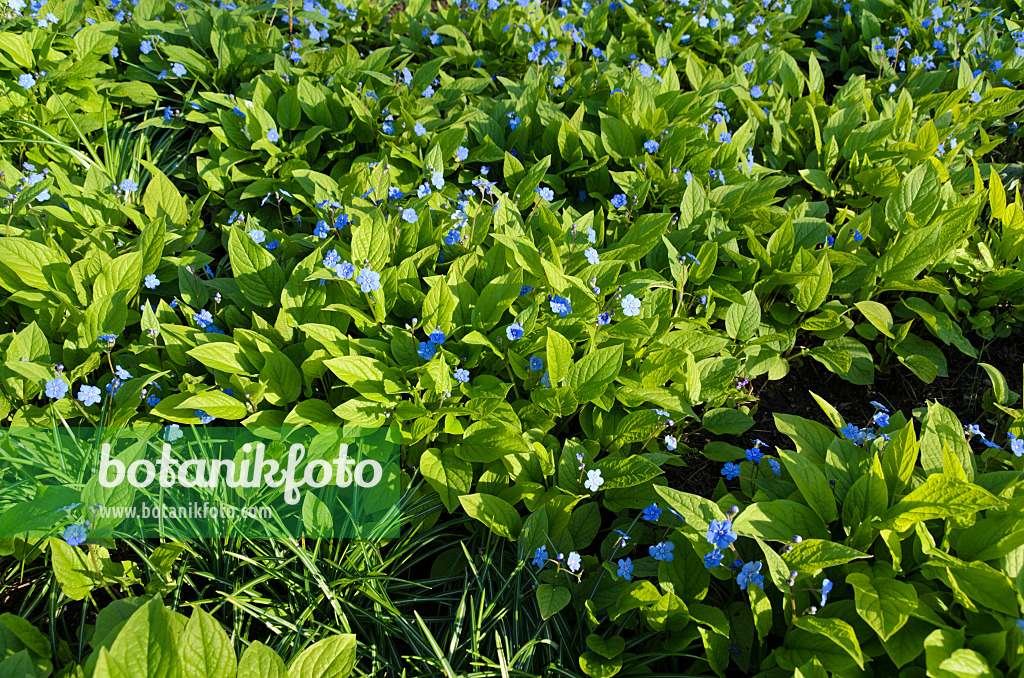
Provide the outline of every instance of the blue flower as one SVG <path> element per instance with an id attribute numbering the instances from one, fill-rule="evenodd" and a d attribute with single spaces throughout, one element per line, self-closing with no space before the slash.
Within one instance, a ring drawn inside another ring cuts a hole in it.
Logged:
<path id="1" fill-rule="evenodd" d="M 611 205 L 616 208 L 621 208 L 626 206 L 627 202 L 627 198 L 625 194 L 615 194 L 611 200 Z"/>
<path id="2" fill-rule="evenodd" d="M 534 190 L 538 192 L 542 199 L 548 202 L 552 202 L 554 199 L 554 192 L 551 188 L 545 187 L 540 187 Z"/>
<path id="3" fill-rule="evenodd" d="M 634 567 L 630 558 L 617 560 L 619 568 L 617 572 L 618 576 L 630 581 L 634 570 Z"/>
<path id="4" fill-rule="evenodd" d="M 143 40 L 140 45 L 140 51 L 144 54 L 148 54 L 152 51 L 153 47 L 152 41 L 148 40 Z"/>
<path id="5" fill-rule="evenodd" d="M 68 385 L 62 378 L 58 377 L 46 382 L 45 387 L 45 395 L 52 399 L 62 399 L 69 389 Z"/>
<path id="6" fill-rule="evenodd" d="M 757 446 L 746 450 L 746 459 L 755 463 L 755 464 L 759 464 L 764 455 Z"/>
<path id="7" fill-rule="evenodd" d="M 763 576 L 759 572 L 762 566 L 761 560 L 745 563 L 737 576 L 737 582 L 742 590 L 746 590 L 748 583 L 763 588 Z"/>
<path id="8" fill-rule="evenodd" d="M 354 265 L 346 261 L 344 261 L 335 267 L 335 272 L 341 279 L 351 279 L 355 273 L 355 269 Z"/>
<path id="9" fill-rule="evenodd" d="M 781 469 L 780 462 L 772 457 L 768 462 L 769 466 L 776 476 L 781 476 Z"/>
<path id="10" fill-rule="evenodd" d="M 732 523 L 728 519 L 719 521 L 711 521 L 706 536 L 707 541 L 718 549 L 726 549 L 739 537 L 732 529 Z"/>
<path id="11" fill-rule="evenodd" d="M 981 101 L 982 97 L 980 93 L 976 92 L 972 92 L 970 96 L 972 102 L 977 103 Z"/>
<path id="12" fill-rule="evenodd" d="M 523 285 L 521 288 L 520 292 L 520 296 L 524 296 L 532 291 L 532 287 L 529 285 Z"/>
<path id="13" fill-rule="evenodd" d="M 754 85 L 750 91 L 752 98 L 760 98 L 763 94 L 762 88 L 758 85 Z"/>
<path id="14" fill-rule="evenodd" d="M 182 77 L 186 75 L 187 71 L 184 65 L 180 63 L 171 63 L 171 72 L 178 77 Z"/>
<path id="15" fill-rule="evenodd" d="M 434 343 L 439 345 L 444 343 L 447 337 L 440 329 L 436 329 L 429 334 L 429 340 Z"/>
<path id="16" fill-rule="evenodd" d="M 870 401 L 869 404 L 871 404 L 876 410 L 880 410 L 887 413 L 891 411 L 886 407 L 886 406 L 876 401 Z"/>
<path id="17" fill-rule="evenodd" d="M 853 239 L 854 241 L 859 243 L 860 242 L 864 239 L 864 236 L 860 233 L 859 229 L 855 229 L 855 231 L 853 235 Z"/>
<path id="18" fill-rule="evenodd" d="M 668 435 L 665 439 L 666 446 L 669 451 L 673 451 L 677 449 L 677 440 L 674 436 Z"/>
<path id="19" fill-rule="evenodd" d="M 643 62 L 642 61 L 638 68 L 638 71 L 641 76 L 645 78 L 650 78 L 653 74 L 653 70 L 650 66 Z"/>
<path id="20" fill-rule="evenodd" d="M 631 294 L 629 294 L 621 300 L 621 305 L 624 315 L 629 316 L 636 316 L 640 314 L 641 301 Z"/>
<path id="21" fill-rule="evenodd" d="M 431 360 L 436 353 L 436 345 L 431 342 L 420 342 L 417 354 L 422 358 L 427 361 Z"/>
<path id="22" fill-rule="evenodd" d="M 89 406 L 94 404 L 98 404 L 101 400 L 101 392 L 99 388 L 95 386 L 83 385 L 80 388 L 76 398 L 86 406 Z"/>
<path id="23" fill-rule="evenodd" d="M 600 325 L 608 325 L 611 321 L 611 315 L 607 311 L 598 315 L 597 322 Z"/>
<path id="24" fill-rule="evenodd" d="M 541 378 L 541 384 L 546 388 L 551 388 L 552 385 L 550 380 L 549 371 L 545 370 Z"/>
<path id="25" fill-rule="evenodd" d="M 146 401 L 149 406 L 152 407 L 159 403 L 161 399 L 154 395 L 150 395 Z"/>
<path id="26" fill-rule="evenodd" d="M 543 369 L 543 360 L 537 356 L 532 356 L 529 360 L 529 366 L 532 371 L 539 371 Z"/>
<path id="27" fill-rule="evenodd" d="M 1023 634 L 1024 632 L 1024 619 L 1019 619 L 1015 621 L 1015 625 Z"/>
<path id="28" fill-rule="evenodd" d="M 741 468 L 736 464 L 728 461 L 720 472 L 726 479 L 731 480 L 741 475 Z"/>
<path id="29" fill-rule="evenodd" d="M 662 510 L 658 507 L 656 503 L 652 503 L 651 505 L 643 509 L 642 515 L 645 520 L 652 522 L 656 522 L 660 517 Z"/>
<path id="30" fill-rule="evenodd" d="M 600 258 L 598 253 L 596 249 L 592 247 L 585 249 L 584 254 L 589 263 L 593 265 L 596 265 L 600 263 Z"/>
<path id="31" fill-rule="evenodd" d="M 194 315 L 193 319 L 200 328 L 204 328 L 213 322 L 213 318 L 211 314 L 208 310 L 204 309 Z"/>
<path id="32" fill-rule="evenodd" d="M 416 223 L 418 220 L 418 216 L 416 212 L 413 208 L 407 208 L 402 211 L 402 219 L 409 223 Z"/>
<path id="33" fill-rule="evenodd" d="M 216 418 L 208 414 L 202 410 L 194 410 L 194 416 L 200 419 L 201 424 L 208 424 L 215 420 Z"/>
<path id="34" fill-rule="evenodd" d="M 426 129 L 421 122 L 417 122 L 414 126 L 414 131 L 417 136 L 422 136 L 426 133 Z"/>
<path id="35" fill-rule="evenodd" d="M 37 82 L 35 78 L 30 74 L 21 74 L 18 79 L 18 83 L 22 88 L 26 89 L 30 89 L 35 86 Z"/>
<path id="36" fill-rule="evenodd" d="M 889 415 L 881 411 L 877 411 L 873 417 L 873 422 L 881 428 L 888 426 L 890 418 Z"/>
<path id="37" fill-rule="evenodd" d="M 63 535 L 63 540 L 70 546 L 75 547 L 80 545 L 86 541 L 87 537 L 87 532 L 85 527 L 79 524 L 73 524 L 64 529 Z"/>
<path id="38" fill-rule="evenodd" d="M 661 542 L 657 544 L 649 547 L 649 554 L 656 560 L 670 562 L 674 559 L 674 555 L 672 551 L 674 548 L 674 543 L 670 542 Z"/>
<path id="39" fill-rule="evenodd" d="M 509 341 L 514 341 L 520 339 L 524 334 L 523 326 L 517 322 L 510 325 L 506 328 L 506 335 Z"/>
<path id="40" fill-rule="evenodd" d="M 457 161 L 461 162 L 465 161 L 468 157 L 468 150 L 465 146 L 460 146 L 456 149 L 455 156 Z"/>
<path id="41" fill-rule="evenodd" d="M 572 312 L 572 308 L 570 300 L 564 297 L 555 294 L 550 300 L 549 304 L 552 312 L 557 314 L 562 318 L 564 318 Z"/>
<path id="42" fill-rule="evenodd" d="M 130 192 L 138 190 L 138 184 L 136 181 L 129 179 L 124 179 L 119 186 L 119 187 L 122 192 Z"/>
<path id="43" fill-rule="evenodd" d="M 704 564 L 705 568 L 710 569 L 717 567 L 720 565 L 724 555 L 722 551 L 716 548 L 704 556 Z"/>
<path id="44" fill-rule="evenodd" d="M 360 272 L 356 279 L 356 283 L 360 285 L 360 289 L 365 293 L 371 292 L 381 288 L 380 278 L 380 274 L 368 268 L 363 268 Z"/>
<path id="45" fill-rule="evenodd" d="M 467 383 L 470 378 L 470 374 L 467 369 L 459 368 L 455 370 L 454 375 L 454 379 L 460 383 Z"/>
<path id="46" fill-rule="evenodd" d="M 828 579 L 824 579 L 822 583 L 821 596 L 821 601 L 820 605 L 825 606 L 827 602 L 827 598 L 833 587 L 832 582 Z"/>
<path id="47" fill-rule="evenodd" d="M 278 131 L 274 128 L 272 128 L 267 131 L 266 136 L 268 141 L 272 143 L 276 143 L 280 138 Z"/>
<path id="48" fill-rule="evenodd" d="M 569 555 L 566 561 L 567 566 L 571 572 L 575 573 L 579 571 L 581 567 L 581 557 L 577 552 L 573 551 Z"/>
<path id="49" fill-rule="evenodd" d="M 1024 456 L 1024 438 L 1019 438 L 1012 433 L 1007 434 L 1011 441 L 1010 448 L 1013 454 L 1018 457 Z"/>
<path id="50" fill-rule="evenodd" d="M 161 282 L 155 274 L 148 274 L 145 278 L 144 284 L 150 290 L 154 289 L 159 286 Z"/>
<path id="51" fill-rule="evenodd" d="M 324 238 L 328 236 L 330 229 L 327 223 L 323 220 L 319 220 L 314 226 L 313 235 L 318 238 Z"/>
<path id="52" fill-rule="evenodd" d="M 541 546 L 535 550 L 535 553 L 532 561 L 532 565 L 541 569 L 545 564 L 548 558 L 546 546 Z"/>
<path id="53" fill-rule="evenodd" d="M 652 154 L 659 150 L 660 146 L 659 142 L 653 140 L 649 140 L 644 143 L 644 147 L 647 153 Z"/>

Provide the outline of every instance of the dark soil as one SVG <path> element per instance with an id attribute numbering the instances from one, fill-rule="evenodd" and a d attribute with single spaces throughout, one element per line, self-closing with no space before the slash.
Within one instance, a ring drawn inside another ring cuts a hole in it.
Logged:
<path id="1" fill-rule="evenodd" d="M 930 384 L 924 383 L 899 364 L 887 374 L 876 373 L 875 384 L 863 386 L 854 385 L 832 373 L 811 358 L 798 365 L 794 362 L 788 375 L 783 380 L 769 381 L 764 377 L 754 380 L 753 393 L 758 400 L 752 429 L 742 436 L 712 436 L 700 430 L 686 436 L 685 444 L 699 450 L 712 441 L 723 441 L 745 449 L 758 438 L 772 448 L 792 449 L 793 442 L 775 429 L 774 413 L 793 414 L 831 426 L 823 411 L 811 395 L 811 390 L 833 405 L 847 421 L 862 427 L 869 424 L 875 409 L 869 401 L 877 401 L 912 420 L 914 408 L 924 407 L 928 401 L 936 401 L 952 410 L 964 424 L 979 424 L 984 432 L 991 434 L 997 422 L 994 416 L 983 410 L 983 395 L 992 384 L 979 362 L 989 363 L 1001 371 L 1013 393 L 1022 393 L 1022 365 L 1024 361 L 1024 350 L 1019 337 L 999 338 L 983 349 L 977 361 L 952 348 L 944 350 L 948 366 L 948 376 L 938 378 Z M 669 471 L 669 483 L 673 488 L 711 498 L 721 476 L 722 463 L 711 461 L 698 454 L 686 458 L 687 466 Z M 731 488 L 735 481 L 726 483 Z"/>

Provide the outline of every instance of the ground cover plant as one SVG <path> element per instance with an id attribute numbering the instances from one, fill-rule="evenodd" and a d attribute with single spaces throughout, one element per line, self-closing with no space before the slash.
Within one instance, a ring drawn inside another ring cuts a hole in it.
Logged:
<path id="1" fill-rule="evenodd" d="M 1010 676 L 1024 673 L 1024 416 L 1014 384 L 1021 365 L 980 361 L 985 347 L 1019 337 L 1024 302 L 1021 108 L 1024 40 L 1016 2 L 700 2 L 475 0 L 393 3 L 0 0 L 0 289 L 0 676 L 306 677 L 385 676 Z M 174 439 L 185 429 L 212 430 L 239 425 L 272 442 L 283 428 L 389 427 L 401 445 L 400 537 L 341 540 L 318 538 L 315 514 L 295 539 L 139 539 L 127 522 L 96 531 L 90 451 L 70 467 L 47 455 L 25 456 L 8 431 L 98 427 Z M 934 399 L 899 412 L 882 395 L 856 420 L 812 387 L 820 418 L 797 417 L 771 402 L 774 446 L 756 439 L 761 387 L 819 369 L 858 387 L 895 375 L 935 384 L 960 360 L 974 361 L 984 414 L 971 419 Z M 713 462 L 718 479 L 697 493 L 679 489 L 696 464 Z M 58 479 L 75 496 L 42 493 L 42 479 Z"/>

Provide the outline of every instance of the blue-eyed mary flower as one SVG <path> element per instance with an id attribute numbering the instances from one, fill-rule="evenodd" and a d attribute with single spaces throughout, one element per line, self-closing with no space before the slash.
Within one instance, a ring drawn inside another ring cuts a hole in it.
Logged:
<path id="1" fill-rule="evenodd" d="M 674 555 L 672 551 L 674 547 L 674 542 L 661 542 L 657 544 L 649 547 L 649 555 L 655 558 L 655 560 L 670 562 L 674 559 Z"/>
<path id="2" fill-rule="evenodd" d="M 87 532 L 84 526 L 79 524 L 73 524 L 64 529 L 63 538 L 68 545 L 73 547 L 78 546 L 85 542 L 87 538 Z"/>
<path id="3" fill-rule="evenodd" d="M 641 301 L 631 294 L 629 294 L 621 300 L 621 305 L 624 315 L 629 316 L 636 316 L 640 314 Z"/>
<path id="4" fill-rule="evenodd" d="M 656 503 L 653 503 L 649 506 L 644 508 L 642 512 L 642 517 L 646 520 L 652 522 L 656 522 L 660 517 L 662 510 L 658 507 Z"/>
<path id="5" fill-rule="evenodd" d="M 722 520 L 720 521 L 711 521 L 706 536 L 707 541 L 719 549 L 727 549 L 739 536 L 732 529 L 732 524 L 730 520 Z"/>
<path id="6" fill-rule="evenodd" d="M 506 328 L 506 335 L 509 341 L 514 341 L 522 338 L 524 334 L 523 327 L 520 323 L 517 322 L 510 325 Z"/>
<path id="7" fill-rule="evenodd" d="M 381 288 L 380 278 L 380 274 L 368 268 L 363 268 L 360 272 L 356 279 L 356 283 L 360 285 L 360 289 L 365 293 L 371 292 Z"/>
<path id="8" fill-rule="evenodd" d="M 822 583 L 821 596 L 821 606 L 825 606 L 827 602 L 828 595 L 832 590 L 833 586 L 832 582 L 828 579 L 824 579 Z"/>
<path id="9" fill-rule="evenodd" d="M 744 564 L 737 576 L 737 582 L 742 590 L 746 590 L 748 583 L 763 588 L 763 575 L 759 572 L 762 566 L 761 561 L 755 561 Z"/>
<path id="10" fill-rule="evenodd" d="M 587 472 L 587 479 L 584 483 L 585 488 L 595 493 L 605 482 L 599 469 L 592 469 Z"/>
<path id="11" fill-rule="evenodd" d="M 617 572 L 618 576 L 630 581 L 634 570 L 634 567 L 630 558 L 626 558 L 618 560 L 618 570 Z"/>

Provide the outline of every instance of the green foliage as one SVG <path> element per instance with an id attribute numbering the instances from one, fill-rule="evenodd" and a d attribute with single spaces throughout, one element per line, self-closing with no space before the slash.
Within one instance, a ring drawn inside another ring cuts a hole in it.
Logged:
<path id="1" fill-rule="evenodd" d="M 816 395 L 834 429 L 793 416 L 775 416 L 794 446 L 763 459 L 714 437 L 746 435 L 759 407 L 750 380 L 780 380 L 812 361 L 857 386 L 896 370 L 928 383 L 949 374 L 949 350 L 977 360 L 980 346 L 1021 328 L 1024 222 L 1016 122 L 1024 100 L 1016 7 L 992 0 L 971 9 L 868 1 L 846 9 L 800 0 L 775 6 L 618 3 L 350 3 L 120 3 L 52 0 L 42 7 L 0 8 L 0 186 L 6 196 L 0 243 L 0 420 L 7 426 L 202 426 L 230 420 L 262 435 L 284 425 L 394 427 L 402 438 L 403 538 L 385 543 L 140 541 L 112 532 L 0 540 L 2 596 L 16 589 L 20 616 L 0 615 L 0 675 L 223 676 L 472 675 L 649 675 L 653 673 L 793 675 L 1009 675 L 1024 663 L 1019 629 L 1024 539 L 1020 502 L 1024 417 L 999 365 L 980 364 L 990 384 L 983 403 L 1000 424 L 985 445 L 946 408 L 931 402 L 913 422 L 894 412 L 871 438 Z M 32 495 L 32 468 L 85 486 L 85 471 L 0 449 L 0 526 L 27 526 L 71 503 L 65 495 Z M 739 477 L 707 498 L 678 491 L 676 479 L 700 452 Z M 231 607 L 182 617 L 183 596 Z M 739 538 L 714 550 L 707 534 L 724 520 Z M 829 603 L 819 603 L 823 576 L 834 582 Z"/>

